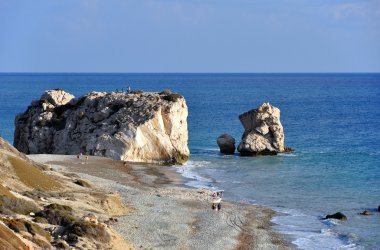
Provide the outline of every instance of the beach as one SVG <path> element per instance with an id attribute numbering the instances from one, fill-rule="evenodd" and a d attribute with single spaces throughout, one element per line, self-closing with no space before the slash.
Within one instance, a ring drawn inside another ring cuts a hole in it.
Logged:
<path id="1" fill-rule="evenodd" d="M 175 171 L 175 167 L 140 165 L 133 165 L 118 161 L 97 157 L 90 156 L 88 160 L 84 158 L 78 160 L 76 156 L 42 155 L 28 155 L 32 160 L 49 165 L 56 171 L 72 172 L 79 175 L 84 179 L 110 192 L 119 193 L 123 201 L 130 211 L 126 216 L 120 216 L 112 226 L 123 238 L 137 249 L 292 249 L 281 235 L 272 230 L 271 221 L 274 211 L 266 207 L 235 202 L 223 201 L 221 211 L 211 210 L 210 196 L 212 191 L 185 187 L 183 178 Z"/>

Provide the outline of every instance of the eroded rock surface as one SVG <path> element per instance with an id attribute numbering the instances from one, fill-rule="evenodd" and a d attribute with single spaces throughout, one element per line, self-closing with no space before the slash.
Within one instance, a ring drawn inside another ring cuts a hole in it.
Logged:
<path id="1" fill-rule="evenodd" d="M 166 91 L 160 93 L 139 91 L 131 92 L 92 92 L 77 99 L 72 95 L 61 90 L 51 90 L 45 92 L 39 101 L 33 101 L 25 112 L 17 116 L 15 122 L 16 126 L 14 144 L 17 149 L 28 154 L 48 153 L 57 154 L 77 154 L 81 153 L 108 157 L 114 159 L 134 162 L 169 163 L 177 164 L 186 162 L 189 155 L 187 121 L 188 112 L 186 102 L 183 96 Z"/>
<path id="2" fill-rule="evenodd" d="M 236 148 L 235 145 L 235 140 L 231 135 L 227 134 L 223 134 L 217 138 L 217 143 L 220 149 L 220 152 L 224 154 L 234 154 Z"/>
<path id="3" fill-rule="evenodd" d="M 284 131 L 280 119 L 280 110 L 268 103 L 264 103 L 257 109 L 253 109 L 239 116 L 239 118 L 245 130 L 241 142 L 237 148 L 241 155 L 271 155 L 290 150 L 284 146 Z"/>

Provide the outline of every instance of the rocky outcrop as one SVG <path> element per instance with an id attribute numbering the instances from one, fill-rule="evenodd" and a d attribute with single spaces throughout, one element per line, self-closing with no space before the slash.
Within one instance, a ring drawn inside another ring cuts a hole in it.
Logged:
<path id="1" fill-rule="evenodd" d="M 53 171 L 49 166 L 33 161 L 0 138 L 0 249 L 59 249 L 70 246 L 72 250 L 85 246 L 86 249 L 118 249 L 122 250 L 129 249 L 129 245 L 106 224 L 111 216 L 125 215 L 128 211 L 122 202 L 119 195 L 99 188 L 92 184 L 90 186 L 76 185 L 78 176 L 71 173 L 65 173 L 58 171 Z M 85 216 L 94 213 L 96 210 L 96 218 L 94 215 L 87 221 Z M 59 159 L 65 159 L 64 164 L 69 164 L 70 160 L 66 158 Z M 41 157 L 39 161 L 44 162 L 45 157 Z M 101 160 L 97 157 L 93 162 Z M 106 160 L 107 164 L 113 160 Z M 60 230 L 51 230 L 58 227 Z"/>
<path id="2" fill-rule="evenodd" d="M 241 142 L 237 148 L 241 155 L 274 155 L 281 152 L 285 152 L 291 149 L 284 147 L 284 131 L 280 119 L 280 110 L 268 103 L 264 103 L 257 109 L 253 109 L 239 116 L 239 118 L 245 130 Z"/>
<path id="3" fill-rule="evenodd" d="M 373 214 L 367 210 L 365 210 L 357 214 L 361 215 L 368 216 Z"/>
<path id="4" fill-rule="evenodd" d="M 343 220 L 347 220 L 347 218 L 343 213 L 339 212 L 337 212 L 337 213 L 329 215 L 326 216 L 325 219 L 332 219 Z"/>
<path id="5" fill-rule="evenodd" d="M 220 149 L 220 152 L 224 154 L 234 154 L 236 148 L 235 145 L 235 140 L 231 135 L 227 134 L 223 134 L 217 138 L 217 143 Z"/>
<path id="6" fill-rule="evenodd" d="M 159 93 L 137 91 L 133 92 L 92 92 L 77 99 L 72 95 L 61 90 L 53 90 L 44 92 L 39 101 L 33 101 L 25 112 L 17 116 L 15 122 L 16 126 L 14 144 L 17 149 L 28 154 L 48 153 L 57 154 L 85 154 L 103 156 L 123 161 L 174 164 L 183 163 L 187 161 L 189 154 L 188 143 L 187 118 L 188 112 L 185 100 L 181 95 L 166 91 Z"/>

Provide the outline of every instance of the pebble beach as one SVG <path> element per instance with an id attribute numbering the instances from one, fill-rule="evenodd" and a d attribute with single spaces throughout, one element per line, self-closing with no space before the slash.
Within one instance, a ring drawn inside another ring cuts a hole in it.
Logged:
<path id="1" fill-rule="evenodd" d="M 235 202 L 223 201 L 221 211 L 211 210 L 211 191 L 204 189 L 198 189 L 185 187 L 183 178 L 175 172 L 175 167 L 140 165 L 133 165 L 118 161 L 97 157 L 92 157 L 79 159 L 75 156 L 43 155 L 30 155 L 29 157 L 35 161 L 47 164 L 56 171 L 71 172 L 78 174 L 84 179 L 110 192 L 119 193 L 123 201 L 130 211 L 126 216 L 119 217 L 112 227 L 128 242 L 136 249 L 292 249 L 282 236 L 272 230 L 270 221 L 275 212 L 270 209 L 257 205 L 252 205 Z"/>

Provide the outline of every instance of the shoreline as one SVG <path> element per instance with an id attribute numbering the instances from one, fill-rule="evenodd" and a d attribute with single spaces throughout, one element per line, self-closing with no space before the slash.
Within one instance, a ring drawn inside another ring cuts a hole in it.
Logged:
<path id="1" fill-rule="evenodd" d="M 143 249 L 243 249 L 293 249 L 292 243 L 286 241 L 284 236 L 273 229 L 271 220 L 276 212 L 271 209 L 258 205 L 246 204 L 233 201 L 223 201 L 221 211 L 213 211 L 210 206 L 209 193 L 185 185 L 185 178 L 172 167 L 163 166 L 135 165 L 126 164 L 122 162 L 99 157 L 90 156 L 87 162 L 74 156 L 60 155 L 29 155 L 28 157 L 38 162 L 50 165 L 55 170 L 61 172 L 73 172 L 96 185 L 109 191 L 119 193 L 124 203 L 132 210 L 130 214 L 118 218 L 117 222 L 111 227 L 136 248 Z"/>

